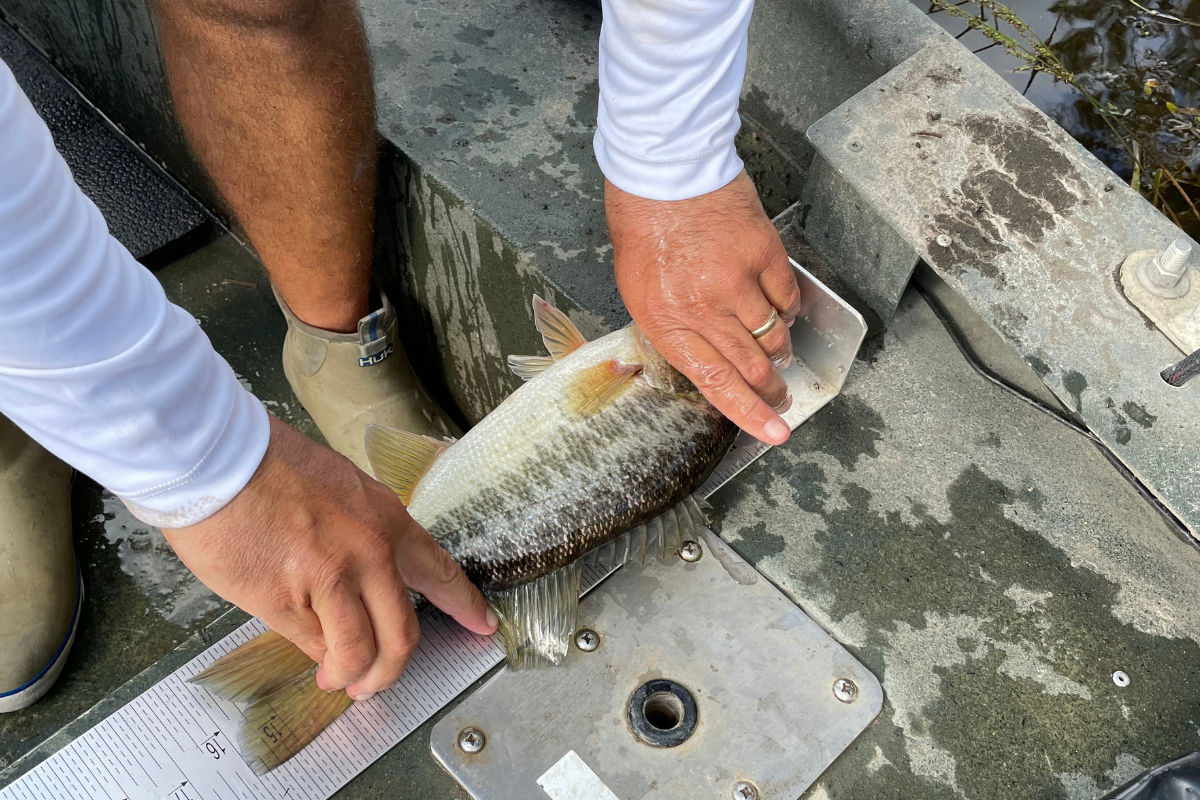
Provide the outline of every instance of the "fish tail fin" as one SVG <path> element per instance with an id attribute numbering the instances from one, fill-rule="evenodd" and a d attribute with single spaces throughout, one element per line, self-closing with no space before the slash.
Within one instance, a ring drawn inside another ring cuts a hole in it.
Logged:
<path id="1" fill-rule="evenodd" d="M 405 505 L 410 504 L 413 489 L 432 464 L 453 443 L 378 425 L 368 425 L 365 434 L 365 448 L 367 456 L 376 477 L 394 491 Z"/>
<path id="2" fill-rule="evenodd" d="M 239 731 L 239 750 L 256 774 L 262 775 L 272 770 L 301 751 L 355 702 L 344 691 L 326 692 L 318 687 L 315 676 L 316 667 L 314 663 L 311 669 L 290 679 L 270 692 L 256 697 L 244 711 Z"/>
<path id="3" fill-rule="evenodd" d="M 275 631 L 267 631 L 232 650 L 189 680 L 210 690 L 213 694 L 235 703 L 247 701 L 271 692 L 303 673 L 315 668 L 315 663 L 294 644 Z"/>
<path id="4" fill-rule="evenodd" d="M 510 668 L 519 669 L 545 664 L 558 664 L 566 655 L 577 625 L 582 565 L 579 560 L 540 578 L 511 588 L 486 592 L 489 603 L 499 618 L 499 628 Z"/>

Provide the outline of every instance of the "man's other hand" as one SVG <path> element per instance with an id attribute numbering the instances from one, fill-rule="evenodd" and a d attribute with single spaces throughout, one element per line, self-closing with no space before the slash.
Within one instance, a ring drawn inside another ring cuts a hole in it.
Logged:
<path id="1" fill-rule="evenodd" d="M 606 181 L 605 204 L 612 241 L 618 287 L 634 321 L 665 358 L 695 384 L 708 400 L 738 426 L 768 444 L 783 444 L 791 432 L 780 416 L 791 400 L 779 371 L 790 363 L 792 356 L 789 328 L 800 308 L 800 293 L 780 238 L 764 211 L 753 184 L 744 171 L 723 188 L 692 199 L 666 202 L 634 197 Z M 781 321 L 758 340 L 750 334 L 768 321 L 774 308 Z"/>
<path id="2" fill-rule="evenodd" d="M 495 630 L 495 620 L 480 593 L 445 551 L 412 519 L 393 491 L 357 469 L 348 459 L 315 443 L 272 416 L 270 445 L 260 466 L 247 486 L 219 512 L 194 526 L 164 531 L 179 557 L 212 591 L 261 619 L 321 664 L 316 681 L 325 690 L 343 689 L 359 700 L 396 682 L 419 642 L 420 628 L 406 588 L 410 586 L 475 633 L 488 634 Z"/>

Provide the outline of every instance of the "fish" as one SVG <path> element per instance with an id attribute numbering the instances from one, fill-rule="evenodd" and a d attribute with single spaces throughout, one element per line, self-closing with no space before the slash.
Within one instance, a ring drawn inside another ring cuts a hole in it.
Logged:
<path id="1" fill-rule="evenodd" d="M 459 440 L 430 438 L 373 424 L 366 430 L 366 451 L 376 478 L 394 490 L 411 515 L 450 555 L 484 594 L 497 617 L 509 667 L 517 669 L 559 663 L 567 654 L 577 623 L 582 566 L 616 567 L 653 557 L 669 559 L 706 524 L 704 500 L 693 494 L 731 447 L 738 430 L 632 324 L 589 342 L 563 312 L 534 294 L 532 317 L 550 355 L 509 356 L 510 369 L 525 382 Z M 247 705 L 238 742 L 252 767 L 265 773 L 300 750 L 352 703 L 317 689 L 314 664 L 281 636 L 269 632 L 231 651 L 191 680 L 225 699 Z"/>

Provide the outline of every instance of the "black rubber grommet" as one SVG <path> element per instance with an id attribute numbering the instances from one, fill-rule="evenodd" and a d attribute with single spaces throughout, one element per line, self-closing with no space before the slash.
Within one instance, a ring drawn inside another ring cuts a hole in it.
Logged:
<path id="1" fill-rule="evenodd" d="M 654 747 L 673 747 L 683 743 L 694 733 L 698 720 L 698 709 L 694 698 L 689 690 L 677 682 L 666 679 L 655 679 L 642 684 L 631 696 L 628 707 L 628 715 L 631 726 L 637 738 Z"/>

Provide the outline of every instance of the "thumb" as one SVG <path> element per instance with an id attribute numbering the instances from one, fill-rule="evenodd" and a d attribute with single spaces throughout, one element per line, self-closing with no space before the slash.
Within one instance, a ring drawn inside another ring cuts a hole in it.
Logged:
<path id="1" fill-rule="evenodd" d="M 404 583 L 472 632 L 485 635 L 494 633 L 498 622 L 482 594 L 445 550 L 414 522 L 409 520 L 410 531 L 399 542 L 399 567 Z"/>

